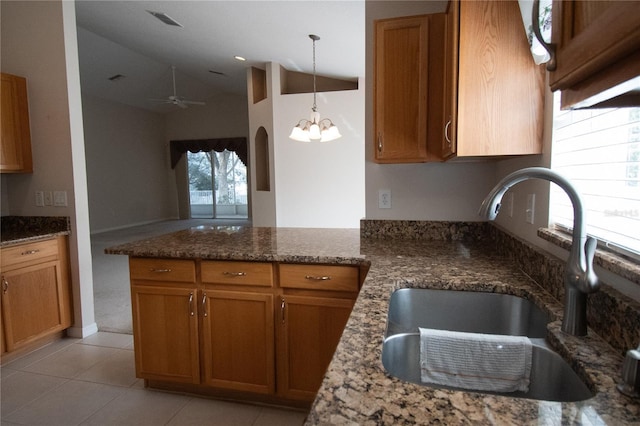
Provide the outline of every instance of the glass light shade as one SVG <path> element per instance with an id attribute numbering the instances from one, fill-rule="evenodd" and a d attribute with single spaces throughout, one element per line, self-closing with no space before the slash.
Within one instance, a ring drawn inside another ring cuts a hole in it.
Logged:
<path id="1" fill-rule="evenodd" d="M 312 140 L 319 140 L 321 137 L 320 128 L 318 124 L 314 123 L 310 125 L 309 132 L 309 138 Z"/>
<path id="2" fill-rule="evenodd" d="M 335 125 L 331 124 L 330 127 L 326 128 L 321 132 L 322 138 L 321 137 L 321 142 L 327 142 L 340 138 L 341 136 L 338 129 Z"/>
<path id="3" fill-rule="evenodd" d="M 309 133 L 308 131 L 305 131 L 298 125 L 293 128 L 291 133 L 289 137 L 294 140 L 302 142 L 310 142 Z"/>

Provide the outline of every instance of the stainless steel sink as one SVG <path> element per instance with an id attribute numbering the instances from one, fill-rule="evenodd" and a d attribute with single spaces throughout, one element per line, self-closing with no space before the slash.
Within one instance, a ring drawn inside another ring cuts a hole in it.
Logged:
<path id="1" fill-rule="evenodd" d="M 537 338 L 546 338 L 549 315 L 530 301 L 516 296 L 504 294 L 430 289 L 406 288 L 396 290 L 390 298 L 386 336 L 409 332 L 418 332 L 418 327 L 477 333 L 526 336 Z"/>
<path id="2" fill-rule="evenodd" d="M 425 386 L 452 389 L 456 388 L 425 383 L 421 382 L 420 365 L 420 338 L 418 327 L 477 333 L 528 336 L 533 344 L 531 379 L 528 392 L 513 392 L 503 393 L 482 391 L 485 393 L 552 401 L 579 401 L 591 398 L 593 394 L 568 364 L 546 344 L 546 326 L 549 319 L 547 314 L 530 301 L 515 296 L 490 293 L 421 289 L 402 289 L 394 292 L 390 300 L 387 326 L 382 354 L 382 363 L 389 374 L 400 379 Z"/>

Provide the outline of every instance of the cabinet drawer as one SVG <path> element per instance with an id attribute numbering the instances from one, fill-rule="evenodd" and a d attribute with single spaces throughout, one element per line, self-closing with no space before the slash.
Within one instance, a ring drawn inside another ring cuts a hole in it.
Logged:
<path id="1" fill-rule="evenodd" d="M 220 261 L 203 261 L 201 265 L 202 283 L 244 285 L 269 287 L 273 287 L 273 273 L 272 264 L 267 262 Z"/>
<path id="2" fill-rule="evenodd" d="M 142 258 L 130 258 L 130 275 L 132 280 L 138 279 L 143 280 L 182 282 L 195 282 L 196 278 L 195 265 L 194 261 L 188 260 L 162 259 Z"/>
<path id="3" fill-rule="evenodd" d="M 11 247 L 1 249 L 1 264 L 3 269 L 8 266 L 29 262 L 38 261 L 51 257 L 56 258 L 58 254 L 58 246 L 57 239 L 47 240 L 22 244 Z"/>
<path id="4" fill-rule="evenodd" d="M 351 266 L 321 265 L 297 264 L 283 264 L 279 266 L 280 278 L 280 286 L 286 288 L 291 288 L 321 290 L 328 290 L 357 292 L 359 288 L 359 268 Z"/>

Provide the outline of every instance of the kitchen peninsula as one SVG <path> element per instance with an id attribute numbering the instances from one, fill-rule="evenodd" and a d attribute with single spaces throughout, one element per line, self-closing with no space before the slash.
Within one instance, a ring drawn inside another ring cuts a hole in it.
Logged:
<path id="1" fill-rule="evenodd" d="M 254 262 L 272 265 L 273 277 L 281 282 L 286 275 L 280 268 L 287 265 L 344 267 L 357 269 L 360 288 L 357 298 L 307 419 L 308 424 L 547 424 L 628 424 L 640 420 L 640 403 L 617 392 L 615 386 L 619 378 L 623 350 L 613 347 L 590 329 L 587 337 L 568 336 L 559 331 L 563 307 L 554 297 L 525 274 L 496 248 L 496 241 L 502 241 L 502 232 L 485 223 L 429 223 L 425 225 L 364 220 L 359 229 L 254 228 L 248 227 L 199 227 L 105 249 L 107 253 L 127 255 L 133 260 L 153 261 L 160 259 L 175 261 L 188 260 L 200 264 L 207 262 Z M 385 372 L 381 362 L 381 354 L 389 297 L 394 290 L 403 287 L 415 287 L 496 292 L 513 294 L 531 300 L 548 311 L 554 319 L 548 326 L 550 343 L 572 366 L 596 396 L 585 401 L 566 403 L 515 398 L 418 386 L 392 377 Z M 329 292 L 337 299 L 348 300 L 354 289 L 347 287 Z M 317 286 L 331 282 L 322 273 L 314 270 L 313 278 L 318 278 Z M 274 298 L 266 297 L 276 313 L 281 306 L 277 291 Z M 214 316 L 209 304 L 195 304 L 192 312 L 202 308 L 205 314 Z M 289 393 L 293 400 L 306 401 L 307 394 Z M 275 315 L 275 322 L 284 321 L 287 312 Z M 278 387 L 268 381 L 261 393 Z M 193 288 L 185 293 L 187 300 L 194 292 Z M 637 311 L 638 305 L 625 300 Z M 270 296 L 266 290 L 255 293 Z M 312 290 L 295 289 L 311 294 Z M 277 370 L 284 364 L 275 363 Z"/>

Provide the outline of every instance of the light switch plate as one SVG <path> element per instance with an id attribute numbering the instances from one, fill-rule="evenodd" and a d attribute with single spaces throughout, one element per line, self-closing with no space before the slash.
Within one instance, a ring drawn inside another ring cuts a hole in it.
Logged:
<path id="1" fill-rule="evenodd" d="M 51 191 L 44 191 L 44 205 L 47 206 L 52 206 L 53 204 L 53 196 Z"/>
<path id="2" fill-rule="evenodd" d="M 67 192 L 65 191 L 54 191 L 53 195 L 54 199 L 54 206 L 62 207 L 66 207 L 68 205 L 67 200 Z"/>
<path id="3" fill-rule="evenodd" d="M 35 205 L 39 207 L 43 207 L 44 205 L 44 195 L 43 191 L 35 191 Z"/>
<path id="4" fill-rule="evenodd" d="M 506 198 L 506 211 L 509 217 L 513 217 L 514 203 L 514 196 L 513 192 L 508 192 Z"/>

